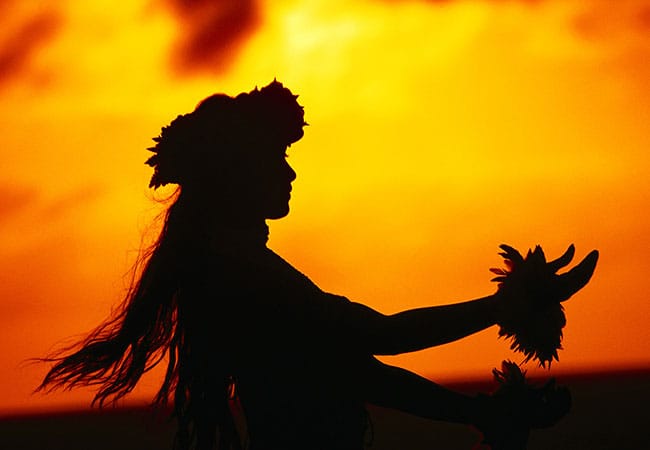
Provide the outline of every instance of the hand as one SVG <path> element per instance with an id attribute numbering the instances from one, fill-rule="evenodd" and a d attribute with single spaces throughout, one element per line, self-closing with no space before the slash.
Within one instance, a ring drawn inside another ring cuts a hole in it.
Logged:
<path id="1" fill-rule="evenodd" d="M 508 269 L 490 269 L 499 275 L 492 280 L 499 282 L 499 290 L 508 290 L 522 293 L 524 291 L 535 297 L 541 297 L 547 301 L 562 302 L 567 300 L 588 283 L 592 276 L 598 260 L 599 253 L 596 249 L 592 251 L 577 265 L 567 272 L 559 275 L 555 273 L 570 263 L 575 253 L 575 248 L 572 243 L 561 257 L 547 263 L 541 246 L 536 246 L 534 251 L 529 251 L 525 259 L 514 247 L 503 244 L 499 247 L 504 251 L 500 254 L 504 259 Z"/>
<path id="2" fill-rule="evenodd" d="M 525 373 L 514 363 L 510 361 L 502 361 L 502 370 L 493 369 L 493 375 L 500 386 L 491 395 L 481 394 L 477 398 L 479 407 L 475 427 L 482 433 L 482 440 L 475 448 L 481 445 L 488 445 L 491 450 L 525 450 L 530 430 L 553 426 L 568 413 L 571 407 L 571 398 L 570 391 L 564 387 L 558 387 L 553 378 L 540 387 L 532 385 L 526 380 Z"/>
<path id="3" fill-rule="evenodd" d="M 497 322 L 500 327 L 499 335 L 512 340 L 511 349 L 524 353 L 526 361 L 535 358 L 544 367 L 554 359 L 558 359 L 557 351 L 561 348 L 562 330 L 566 323 L 566 318 L 561 304 L 586 285 L 593 275 L 599 254 L 595 249 L 577 265 L 566 273 L 558 274 L 556 272 L 569 264 L 576 252 L 572 244 L 563 255 L 553 261 L 547 262 L 542 248 L 538 246 L 524 258 L 515 248 L 505 245 L 500 245 L 506 269 L 489 269 L 499 275 L 492 280 L 498 283 L 497 295 L 499 310 Z"/>

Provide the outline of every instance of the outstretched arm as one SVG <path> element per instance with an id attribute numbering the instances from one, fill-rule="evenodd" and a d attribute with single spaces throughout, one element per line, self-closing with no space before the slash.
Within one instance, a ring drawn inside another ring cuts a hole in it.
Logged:
<path id="1" fill-rule="evenodd" d="M 446 388 L 405 369 L 385 364 L 372 357 L 364 373 L 365 377 L 362 384 L 364 399 L 369 403 L 379 406 L 393 409 L 427 419 L 444 421 L 462 424 L 477 424 L 485 414 L 485 403 L 478 398 L 463 394 Z"/>
<path id="2" fill-rule="evenodd" d="M 377 355 L 389 355 L 415 351 L 451 342 L 480 331 L 495 324 L 499 313 L 499 295 L 496 294 L 475 300 L 442 306 L 427 307 L 408 310 L 391 315 L 384 315 L 364 305 L 354 303 L 354 308 L 352 328 L 356 328 L 355 332 L 359 337 L 362 345 L 371 353 Z"/>
<path id="3" fill-rule="evenodd" d="M 479 394 L 475 396 L 466 395 L 446 388 L 407 370 L 384 364 L 372 357 L 363 373 L 365 376 L 361 387 L 364 398 L 368 403 L 393 409 L 428 419 L 474 426 L 483 436 L 483 442 L 488 443 L 495 449 L 525 449 L 530 429 L 545 428 L 552 426 L 565 416 L 570 407 L 570 395 L 566 389 L 558 389 L 551 383 L 539 388 L 532 387 L 516 396 L 508 396 Z"/>
<path id="4" fill-rule="evenodd" d="M 500 276 L 494 280 L 500 281 L 499 290 L 493 295 L 470 301 L 448 305 L 414 309 L 387 316 L 357 303 L 350 311 L 348 327 L 352 337 L 363 346 L 363 350 L 375 355 L 395 354 L 419 350 L 457 340 L 498 323 L 501 335 L 514 336 L 524 335 L 525 343 L 515 342 L 518 347 L 525 352 L 528 358 L 538 357 L 542 365 L 557 357 L 562 328 L 565 322 L 560 303 L 566 300 L 587 284 L 595 268 L 599 252 L 593 251 L 569 272 L 557 275 L 556 271 L 570 262 L 574 252 L 573 245 L 558 259 L 547 262 L 539 246 L 524 259 L 514 248 L 501 246 L 507 251 L 503 254 L 510 266 L 510 271 L 494 269 Z M 538 311 L 544 311 L 542 319 L 553 312 L 559 317 L 551 324 L 557 328 L 556 333 L 545 339 L 534 341 L 532 347 L 526 345 L 530 339 L 528 328 L 532 329 L 533 337 L 537 337 L 539 327 L 534 320 L 539 316 Z"/>

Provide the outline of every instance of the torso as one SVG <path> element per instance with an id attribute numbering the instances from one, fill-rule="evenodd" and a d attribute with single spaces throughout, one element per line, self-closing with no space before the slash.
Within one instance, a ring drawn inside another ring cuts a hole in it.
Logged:
<path id="1" fill-rule="evenodd" d="M 237 391 L 246 419 L 250 450 L 290 449 L 313 450 L 358 450 L 362 448 L 367 419 L 365 407 L 356 387 L 359 383 L 363 358 L 337 329 L 338 316 L 345 314 L 347 300 L 321 291 L 316 285 L 270 250 L 265 247 L 258 252 L 246 253 L 237 256 L 215 253 L 209 283 L 216 286 L 216 300 L 219 327 L 213 330 L 219 340 L 228 342 L 227 348 L 232 362 Z"/>

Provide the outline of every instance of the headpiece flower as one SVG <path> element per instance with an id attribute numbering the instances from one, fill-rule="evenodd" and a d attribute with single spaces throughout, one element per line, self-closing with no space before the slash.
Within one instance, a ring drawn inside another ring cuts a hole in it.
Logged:
<path id="1" fill-rule="evenodd" d="M 205 99 L 190 113 L 178 116 L 168 125 L 162 128 L 160 135 L 152 139 L 157 143 L 148 150 L 154 153 L 145 163 L 154 168 L 154 173 L 148 186 L 155 188 L 171 183 L 182 185 L 196 178 L 199 172 L 216 163 L 225 161 L 225 156 L 243 149 L 254 150 L 266 142 L 289 145 L 302 137 L 305 124 L 303 107 L 297 103 L 297 96 L 275 79 L 268 86 L 232 97 L 224 94 L 215 94 Z"/>

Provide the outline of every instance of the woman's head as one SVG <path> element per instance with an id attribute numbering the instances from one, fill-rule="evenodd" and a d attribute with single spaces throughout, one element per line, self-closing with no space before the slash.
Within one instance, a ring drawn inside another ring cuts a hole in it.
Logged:
<path id="1" fill-rule="evenodd" d="M 179 116 L 154 139 L 156 145 L 149 149 L 155 153 L 146 163 L 155 169 L 149 186 L 155 188 L 171 183 L 180 185 L 182 191 L 186 191 L 205 205 L 205 201 L 217 202 L 215 206 L 225 209 L 224 213 L 236 212 L 276 219 L 287 214 L 290 184 L 296 176 L 285 160 L 287 147 L 301 138 L 305 124 L 303 108 L 297 103 L 297 96 L 275 80 L 267 86 L 233 97 L 223 94 L 215 94 L 201 101 L 192 113 Z"/>

